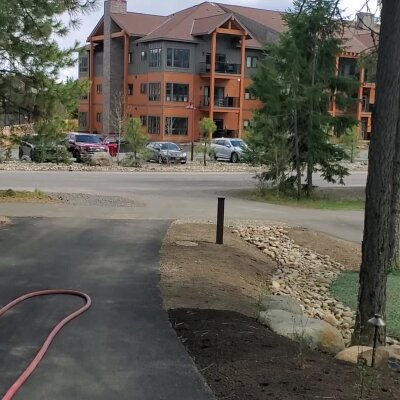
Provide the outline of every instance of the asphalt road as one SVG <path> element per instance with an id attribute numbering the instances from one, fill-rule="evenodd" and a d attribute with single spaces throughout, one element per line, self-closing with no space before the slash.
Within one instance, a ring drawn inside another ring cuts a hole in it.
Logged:
<path id="1" fill-rule="evenodd" d="M 306 227 L 350 241 L 360 242 L 362 237 L 363 221 L 363 213 L 358 211 L 333 211 L 297 209 L 243 200 L 234 196 L 237 191 L 254 187 L 254 181 L 251 174 L 234 173 L 132 173 L 38 172 L 12 172 L 0 171 L 0 188 L 4 189 L 8 188 L 32 190 L 36 188 L 47 191 L 85 193 L 107 195 L 118 195 L 137 200 L 138 206 L 134 208 L 118 208 L 70 207 L 62 205 L 14 205 L 0 204 L 0 214 L 10 216 L 67 217 L 121 219 L 183 219 L 214 220 L 216 211 L 216 197 L 221 196 L 227 197 L 226 210 L 227 221 L 251 221 L 282 222 Z M 346 186 L 365 186 L 366 172 L 355 172 L 346 178 Z M 328 186 L 317 175 L 315 179 L 315 185 Z"/>
<path id="2" fill-rule="evenodd" d="M 15 400 L 132 400 L 208 400 L 213 398 L 168 322 L 167 315 L 163 309 L 159 291 L 158 251 L 169 222 L 84 220 L 80 219 L 17 219 L 0 234 L 0 304 L 4 304 L 26 292 L 51 288 L 67 288 L 84 291 L 92 297 L 93 306 L 87 313 L 70 323 L 57 338 L 43 362 L 16 396 Z M 0 395 L 4 393 L 31 360 L 53 325 L 81 304 L 77 298 L 61 297 L 34 299 L 19 306 L 16 311 L 0 319 Z"/>

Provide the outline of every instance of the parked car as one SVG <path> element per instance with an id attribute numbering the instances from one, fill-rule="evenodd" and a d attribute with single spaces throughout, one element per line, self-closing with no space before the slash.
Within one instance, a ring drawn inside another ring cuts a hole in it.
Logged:
<path id="1" fill-rule="evenodd" d="M 247 147 L 246 143 L 242 139 L 234 138 L 220 138 L 218 139 L 214 139 L 211 144 L 211 147 L 214 153 L 215 160 L 226 160 L 235 163 L 241 161 L 243 157 L 244 151 Z"/>
<path id="2" fill-rule="evenodd" d="M 70 133 L 67 136 L 68 146 L 68 150 L 72 153 L 73 157 L 77 160 L 77 162 L 85 161 L 90 158 L 93 154 L 101 152 L 109 152 L 108 146 L 104 144 L 102 140 L 96 135 L 92 134 Z"/>
<path id="3" fill-rule="evenodd" d="M 187 164 L 187 155 L 177 144 L 170 142 L 153 142 L 147 145 L 147 149 L 149 150 L 149 154 L 148 161 L 155 161 L 161 164 L 170 162 L 175 163 Z"/>
<path id="4" fill-rule="evenodd" d="M 67 149 L 65 141 L 61 140 L 57 142 L 55 141 L 51 143 L 41 144 L 38 135 L 32 134 L 21 139 L 19 146 L 19 159 L 22 161 L 49 162 L 56 162 L 58 156 L 59 160 L 65 155 Z"/>
<path id="5" fill-rule="evenodd" d="M 110 155 L 113 157 L 116 157 L 118 150 L 118 138 L 115 136 L 108 136 L 103 139 L 103 144 L 104 144 L 108 147 Z"/>

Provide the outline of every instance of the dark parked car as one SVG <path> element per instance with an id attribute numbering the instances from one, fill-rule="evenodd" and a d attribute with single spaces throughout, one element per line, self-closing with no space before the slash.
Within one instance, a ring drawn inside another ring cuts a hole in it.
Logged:
<path id="1" fill-rule="evenodd" d="M 187 164 L 187 155 L 177 144 L 170 142 L 151 142 L 147 147 L 149 154 L 148 161 L 154 161 L 160 163 L 176 163 Z"/>
<path id="2" fill-rule="evenodd" d="M 56 162 L 58 157 L 60 162 L 64 156 L 67 150 L 66 141 L 60 140 L 57 144 L 55 141 L 52 143 L 41 144 L 38 136 L 33 134 L 25 137 L 20 141 L 19 146 L 19 159 L 22 161 L 49 162 Z"/>
<path id="3" fill-rule="evenodd" d="M 79 162 L 81 161 L 85 161 L 90 158 L 93 154 L 101 152 L 109 152 L 108 146 L 96 135 L 92 134 L 70 133 L 67 135 L 68 145 L 68 149 L 72 154 L 75 159 Z"/>

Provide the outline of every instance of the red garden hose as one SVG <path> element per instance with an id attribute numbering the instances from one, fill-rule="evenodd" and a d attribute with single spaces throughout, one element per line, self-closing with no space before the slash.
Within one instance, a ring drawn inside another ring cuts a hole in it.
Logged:
<path id="1" fill-rule="evenodd" d="M 20 303 L 28 299 L 35 297 L 51 295 L 70 295 L 80 297 L 86 301 L 85 305 L 58 323 L 53 329 L 43 344 L 36 356 L 27 368 L 19 377 L 9 389 L 2 399 L 3 400 L 11 400 L 16 393 L 22 386 L 39 364 L 56 336 L 65 325 L 85 312 L 91 307 L 91 299 L 87 294 L 71 290 L 45 290 L 27 294 L 16 299 L 4 307 L 0 309 L 0 317 L 4 315 L 8 311 Z"/>

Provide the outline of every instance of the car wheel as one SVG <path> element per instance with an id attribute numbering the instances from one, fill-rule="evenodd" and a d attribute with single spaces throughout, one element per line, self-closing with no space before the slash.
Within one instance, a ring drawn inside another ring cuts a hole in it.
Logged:
<path id="1" fill-rule="evenodd" d="M 214 154 L 213 159 L 214 157 L 214 161 L 218 161 L 218 158 L 216 154 Z"/>
<path id="2" fill-rule="evenodd" d="M 164 162 L 164 161 L 161 155 L 159 155 L 157 160 L 158 162 L 158 164 L 163 164 Z"/>
<path id="3" fill-rule="evenodd" d="M 238 163 L 239 159 L 239 157 L 237 153 L 232 153 L 231 158 L 231 162 L 234 163 Z"/>
<path id="4" fill-rule="evenodd" d="M 81 156 L 79 152 L 77 151 L 76 150 L 73 154 L 73 157 L 77 160 L 75 161 L 79 163 L 80 161 L 81 163 Z"/>
<path id="5" fill-rule="evenodd" d="M 30 162 L 32 161 L 30 157 L 27 155 L 23 155 L 20 157 L 20 161 L 23 162 Z"/>

